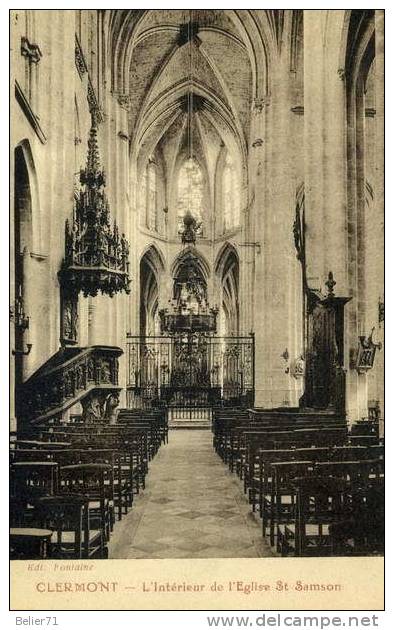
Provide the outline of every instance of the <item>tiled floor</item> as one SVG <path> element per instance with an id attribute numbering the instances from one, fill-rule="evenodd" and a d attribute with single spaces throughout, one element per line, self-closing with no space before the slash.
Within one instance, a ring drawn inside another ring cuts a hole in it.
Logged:
<path id="1" fill-rule="evenodd" d="M 271 556 L 270 547 L 262 541 L 260 520 L 252 514 L 242 491 L 241 484 L 236 476 L 230 473 L 212 448 L 212 433 L 207 430 L 170 430 L 168 445 L 163 445 L 150 467 L 145 490 L 135 498 L 131 512 L 116 524 L 109 547 L 109 557 L 115 559 L 138 558 L 215 558 L 235 557 L 242 558 Z"/>

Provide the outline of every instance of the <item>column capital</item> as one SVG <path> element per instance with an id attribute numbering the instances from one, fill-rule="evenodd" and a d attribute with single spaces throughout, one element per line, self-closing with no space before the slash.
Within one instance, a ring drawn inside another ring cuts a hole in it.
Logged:
<path id="1" fill-rule="evenodd" d="M 259 98 L 255 98 L 253 101 L 252 110 L 252 114 L 257 115 L 257 114 L 261 114 L 266 107 L 270 105 L 270 99 L 268 95 L 267 96 Z"/>
<path id="2" fill-rule="evenodd" d="M 36 64 L 40 61 L 42 57 L 42 53 L 38 45 L 30 42 L 27 37 L 23 36 L 21 39 L 21 55 L 27 58 L 31 62 Z"/>

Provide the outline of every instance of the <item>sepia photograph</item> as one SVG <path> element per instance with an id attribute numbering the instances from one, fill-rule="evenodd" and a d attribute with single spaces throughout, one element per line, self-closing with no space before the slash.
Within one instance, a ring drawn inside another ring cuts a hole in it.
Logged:
<path id="1" fill-rule="evenodd" d="M 34 596 L 91 591 L 106 597 L 121 588 L 112 578 L 87 576 L 95 560 L 122 560 L 132 575 L 137 560 L 196 560 L 228 560 L 258 559 L 277 563 L 304 558 L 383 558 L 384 546 L 384 9 L 11 9 L 10 14 L 10 550 L 11 572 L 25 571 Z M 207 585 L 147 576 L 139 583 L 142 593 L 202 591 Z M 227 590 L 265 591 L 260 577 Z M 340 583 L 320 581 L 319 591 L 341 591 Z M 305 591 L 312 585 L 299 577 L 292 590 Z M 30 573 L 41 566 L 53 572 L 51 579 Z"/>

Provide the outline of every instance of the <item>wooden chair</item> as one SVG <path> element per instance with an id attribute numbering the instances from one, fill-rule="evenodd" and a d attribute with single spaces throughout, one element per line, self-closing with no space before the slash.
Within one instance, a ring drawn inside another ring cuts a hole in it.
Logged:
<path id="1" fill-rule="evenodd" d="M 357 485 L 360 486 L 365 486 L 374 480 L 383 477 L 384 473 L 384 464 L 381 459 L 373 460 L 369 460 L 365 459 L 360 461 L 340 461 L 320 462 L 316 464 L 316 474 L 320 476 L 339 478 L 347 482 L 351 486 Z"/>
<path id="2" fill-rule="evenodd" d="M 90 521 L 95 529 L 100 528 L 106 542 L 110 540 L 110 533 L 112 529 L 114 520 L 114 501 L 113 478 L 113 469 L 111 465 L 100 463 L 87 463 L 83 464 L 74 464 L 60 467 L 60 486 L 62 494 L 74 494 L 87 496 L 89 500 L 89 515 Z"/>
<path id="3" fill-rule="evenodd" d="M 281 450 L 260 450 L 259 457 L 259 467 L 258 494 L 259 512 L 262 519 L 262 528 L 263 536 L 265 536 L 267 528 L 273 515 L 272 503 L 274 495 L 274 469 L 272 464 L 278 462 L 289 462 L 297 459 L 297 453 L 293 450 Z"/>
<path id="4" fill-rule="evenodd" d="M 363 458 L 368 457 L 368 449 L 360 446 L 355 447 L 347 446 L 341 447 L 306 447 L 290 449 L 280 449 L 268 450 L 260 449 L 259 456 L 258 501 L 260 508 L 260 515 L 263 519 L 263 535 L 265 535 L 265 530 L 268 523 L 270 511 L 268 495 L 271 490 L 271 484 L 273 483 L 272 470 L 270 464 L 276 461 L 308 461 L 315 465 L 321 462 L 329 462 L 334 461 L 340 463 L 353 459 L 357 456 Z"/>
<path id="5" fill-rule="evenodd" d="M 146 429 L 139 427 L 137 428 L 129 428 L 122 432 L 122 440 L 124 452 L 126 458 L 131 458 L 134 484 L 136 493 L 139 494 L 140 488 L 145 489 L 145 481 L 149 468 L 149 460 L 147 438 L 148 438 Z M 126 455 L 125 449 L 127 449 L 127 453 Z"/>
<path id="6" fill-rule="evenodd" d="M 35 517 L 41 526 L 52 530 L 50 553 L 50 558 L 72 559 L 91 558 L 95 557 L 104 558 L 108 555 L 103 534 L 100 529 L 92 530 L 90 526 L 89 511 L 89 497 L 74 495 L 58 495 L 60 496 L 42 497 L 37 504 Z"/>
<path id="7" fill-rule="evenodd" d="M 278 552 L 280 552 L 284 531 L 282 526 L 295 521 L 295 507 L 296 493 L 293 482 L 296 477 L 311 475 L 313 474 L 313 462 L 309 461 L 293 461 L 287 461 L 272 462 L 271 464 L 273 471 L 273 482 L 270 497 L 270 521 L 269 525 L 270 541 L 270 545 L 274 547 L 276 534 L 276 547 Z"/>
<path id="8" fill-rule="evenodd" d="M 364 435 L 373 435 L 378 437 L 379 433 L 379 421 L 372 421 L 367 419 L 365 420 L 359 421 L 353 424 L 351 428 L 351 435 L 354 436 L 359 435 L 357 436 Z"/>
<path id="9" fill-rule="evenodd" d="M 345 480 L 335 477 L 309 477 L 295 480 L 295 485 L 297 489 L 296 500 L 297 505 L 296 512 L 296 522 L 294 526 L 288 526 L 285 535 L 282 551 L 282 555 L 286 555 L 291 546 L 291 541 L 294 540 L 294 551 L 296 556 L 310 556 L 341 555 L 345 553 L 345 548 L 339 549 L 330 532 L 330 526 L 351 514 L 352 507 L 346 499 L 348 488 Z"/>
<path id="10" fill-rule="evenodd" d="M 365 462 L 359 462 L 360 472 L 356 472 L 358 464 L 346 462 L 342 471 L 339 466 L 336 475 L 326 476 L 319 475 L 294 480 L 296 491 L 296 522 L 285 526 L 280 549 L 283 555 L 293 552 L 298 556 L 349 555 L 363 555 L 382 551 L 384 544 L 384 479 L 380 477 L 367 478 Z M 315 469 L 324 474 L 328 467 L 323 464 Z"/>
<path id="11" fill-rule="evenodd" d="M 9 453 L 10 455 L 10 464 L 17 462 L 33 462 L 38 460 L 36 459 L 40 459 L 40 461 L 54 461 L 54 457 L 57 451 L 51 450 L 40 450 L 39 457 L 36 449 L 22 448 L 16 449 L 10 449 Z"/>
<path id="12" fill-rule="evenodd" d="M 11 527 L 10 532 L 10 560 L 28 560 L 47 559 L 51 553 L 51 540 L 53 532 L 48 529 L 20 527 Z"/>
<path id="13" fill-rule="evenodd" d="M 351 510 L 329 526 L 329 531 L 333 541 L 334 550 L 351 549 L 352 554 L 365 555 L 384 552 L 384 528 L 385 524 L 384 511 L 384 477 L 371 479 L 366 485 L 355 483 L 348 492 L 347 503 L 351 505 Z"/>
<path id="14" fill-rule="evenodd" d="M 92 449 L 77 450 L 79 463 L 103 463 L 112 466 L 113 471 L 112 480 L 113 485 L 114 507 L 119 521 L 123 513 L 127 514 L 133 503 L 133 490 L 132 467 L 130 460 L 126 462 L 122 456 L 121 452 L 114 448 L 100 449 Z M 110 479 L 106 479 L 106 484 L 110 483 Z"/>
<path id="15" fill-rule="evenodd" d="M 379 437 L 376 435 L 354 435 L 350 434 L 349 436 L 349 440 L 352 445 L 356 445 L 369 446 L 378 445 L 379 443 Z"/>
<path id="16" fill-rule="evenodd" d="M 57 494 L 59 485 L 58 468 L 58 464 L 53 461 L 15 461 L 10 468 L 10 497 L 13 503 L 14 508 L 20 511 L 19 518 L 27 525 L 29 524 L 36 501 L 43 496 L 52 495 Z"/>
<path id="17" fill-rule="evenodd" d="M 379 459 L 383 460 L 384 458 L 385 453 L 385 449 L 383 444 L 376 444 L 367 447 L 368 457 L 368 459 L 370 459 L 374 460 Z"/>
<path id="18" fill-rule="evenodd" d="M 70 442 L 53 441 L 35 440 L 31 439 L 27 440 L 21 439 L 13 443 L 16 448 L 26 448 L 39 450 L 43 449 L 46 450 L 50 449 L 57 450 L 62 450 L 71 446 Z"/>
<path id="19" fill-rule="evenodd" d="M 133 488 L 135 483 L 135 492 L 138 493 L 140 480 L 139 473 L 141 469 L 139 456 L 136 454 L 137 446 L 128 439 L 119 435 L 119 431 L 117 428 L 116 431 L 106 432 L 91 435 L 82 440 L 78 437 L 74 444 L 81 454 L 83 452 L 95 451 L 98 455 L 100 451 L 104 457 L 113 451 L 114 456 L 110 463 L 114 464 L 114 486 L 118 491 L 118 498 L 123 506 L 118 511 L 118 517 L 121 518 L 123 512 L 127 513 L 133 502 Z M 100 459 L 97 461 L 105 461 Z"/>

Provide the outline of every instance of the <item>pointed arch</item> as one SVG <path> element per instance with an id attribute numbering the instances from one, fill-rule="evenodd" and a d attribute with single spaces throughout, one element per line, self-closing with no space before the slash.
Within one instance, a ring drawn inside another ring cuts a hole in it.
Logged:
<path id="1" fill-rule="evenodd" d="M 15 148 L 15 172 L 18 166 L 26 170 L 26 180 L 29 190 L 30 206 L 29 210 L 30 234 L 28 247 L 30 252 L 42 253 L 42 241 L 43 237 L 42 230 L 42 221 L 39 194 L 38 181 L 34 159 L 30 143 L 28 139 L 24 139 L 19 142 Z M 15 179 L 18 179 L 16 172 Z M 16 186 L 19 184 L 15 181 Z"/>
<path id="2" fill-rule="evenodd" d="M 346 84 L 348 90 L 352 89 L 353 83 L 359 79 L 359 73 L 365 81 L 369 68 L 374 56 L 374 39 L 375 27 L 374 20 L 375 10 L 371 9 L 359 10 L 361 9 L 348 9 L 343 12 L 343 24 L 340 43 L 338 61 L 338 72 L 346 78 Z"/>
<path id="3" fill-rule="evenodd" d="M 158 279 L 161 273 L 165 271 L 166 267 L 165 258 L 162 252 L 159 247 L 155 243 L 151 243 L 144 249 L 141 255 L 140 260 L 145 259 L 156 275 Z"/>
<path id="4" fill-rule="evenodd" d="M 233 244 L 227 241 L 222 245 L 217 255 L 214 267 L 215 272 L 217 275 L 222 277 L 229 263 L 230 257 L 239 264 L 239 257 L 238 252 L 236 248 Z"/>
<path id="5" fill-rule="evenodd" d="M 34 335 L 36 331 L 37 320 L 32 299 L 37 293 L 36 275 L 31 273 L 31 254 L 41 253 L 41 222 L 36 173 L 29 141 L 25 139 L 16 145 L 14 150 L 13 205 L 12 211 L 13 216 L 10 247 L 12 254 L 10 261 L 11 273 L 11 293 L 15 302 L 15 311 L 27 313 L 30 320 L 29 325 L 30 334 Z M 27 353 L 30 355 L 16 354 L 14 365 L 14 378 L 17 386 L 25 380 L 29 373 L 33 354 Z M 15 347 L 20 348 L 24 347 L 25 340 L 25 329 L 17 325 L 15 317 L 13 330 Z"/>
<path id="6" fill-rule="evenodd" d="M 159 305 L 159 297 L 160 277 L 165 268 L 163 255 L 155 245 L 151 244 L 146 249 L 140 259 L 140 333 L 141 337 L 157 334 L 159 331 L 158 311 Z"/>
<path id="7" fill-rule="evenodd" d="M 231 243 L 226 242 L 222 247 L 218 254 L 215 264 L 215 270 L 220 284 L 221 294 L 221 306 L 222 314 L 220 326 L 222 335 L 235 335 L 239 334 L 240 324 L 239 294 L 239 257 L 236 248 Z"/>
<path id="8" fill-rule="evenodd" d="M 187 264 L 191 257 L 195 261 L 195 265 L 206 283 L 210 275 L 210 267 L 208 262 L 204 256 L 193 247 L 191 246 L 183 249 L 174 261 L 171 267 L 171 272 L 173 277 L 177 277 L 182 267 L 187 265 Z"/>

